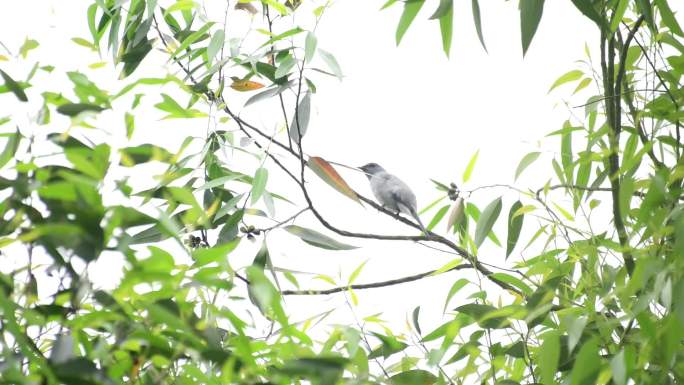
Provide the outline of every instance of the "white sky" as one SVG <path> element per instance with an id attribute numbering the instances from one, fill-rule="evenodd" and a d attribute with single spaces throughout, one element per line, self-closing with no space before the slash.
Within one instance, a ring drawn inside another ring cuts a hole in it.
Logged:
<path id="1" fill-rule="evenodd" d="M 481 1 L 484 34 L 489 52 L 483 52 L 473 27 L 470 2 L 455 2 L 454 43 L 450 60 L 442 53 L 437 22 L 426 20 L 437 4 L 429 1 L 397 49 L 393 41 L 401 5 L 379 12 L 381 1 L 338 1 L 323 19 L 317 33 L 319 46 L 335 54 L 346 77 L 342 82 L 321 76 L 313 103 L 314 113 L 305 142 L 307 153 L 353 166 L 376 161 L 411 185 L 422 208 L 438 196 L 429 178 L 460 184 L 463 171 L 471 155 L 480 148 L 480 156 L 471 181 L 463 189 L 496 183 L 513 183 L 513 172 L 522 156 L 537 149 L 545 154 L 516 184 L 521 188 L 542 186 L 552 174 L 549 162 L 558 144 L 553 140 L 538 144 L 545 134 L 558 128 L 570 115 L 561 98 L 570 94 L 572 85 L 547 95 L 548 88 L 558 76 L 579 66 L 574 61 L 584 58 L 584 43 L 596 41 L 597 30 L 567 1 L 547 1 L 544 16 L 527 56 L 522 58 L 517 2 Z M 53 83 L 52 89 L 68 90 L 60 71 L 80 70 L 88 74 L 96 83 L 114 92 L 122 87 L 111 68 L 88 70 L 86 65 L 99 60 L 96 55 L 70 42 L 71 37 L 89 37 L 85 15 L 86 1 L 51 1 L 13 1 L 12 10 L 0 14 L 0 40 L 15 54 L 26 36 L 39 40 L 42 46 L 30 54 L 28 61 L 7 64 L 0 61 L 0 66 L 21 80 L 35 60 L 59 66 L 54 76 L 42 74 L 44 82 Z M 335 276 L 342 272 L 341 284 L 362 261 L 369 261 L 356 283 L 386 280 L 438 268 L 452 258 L 408 242 L 363 242 L 351 239 L 335 238 L 364 248 L 347 252 L 321 252 L 280 231 L 268 236 L 274 265 Z M 422 316 L 427 326 L 441 323 L 441 311 L 448 288 L 455 280 L 469 273 L 458 272 L 393 287 L 359 292 L 360 303 L 355 313 L 360 317 L 382 312 L 382 318 L 399 326 L 415 306 L 423 305 Z M 310 188 L 320 210 L 339 227 L 367 232 L 409 235 L 412 231 L 370 209 L 362 209 L 309 174 Z M 146 97 L 147 107 L 138 108 L 134 143 L 152 142 L 176 148 L 186 135 L 205 135 L 207 120 L 160 121 L 161 113 L 149 107 L 160 100 L 156 90 Z M 339 309 L 328 322 L 344 322 L 350 315 L 344 304 L 344 294 L 326 297 L 287 297 L 287 306 L 295 321 L 332 308 Z M 113 135 L 106 138 L 122 145 L 124 129 L 122 116 L 130 104 L 126 100 L 113 115 L 104 115 L 98 122 Z M 110 288 L 121 262 L 102 258 L 91 271 L 95 284 Z M 245 112 L 247 119 L 272 130 L 281 112 L 268 103 Z M 482 260 L 503 265 L 504 251 L 487 241 L 480 251 Z M 36 105 L 17 107 L 12 95 L 0 96 L 3 107 L 0 116 L 17 111 L 35 114 Z M 244 242 L 236 256 L 230 256 L 234 267 L 249 262 L 259 246 Z M 351 186 L 370 197 L 365 176 L 340 170 Z M 485 191 L 470 198 L 482 208 L 502 191 Z M 141 66 L 148 75 L 163 76 L 160 60 L 145 61 Z M 52 131 L 65 131 L 69 122 L 53 114 Z M 279 181 L 286 181 L 272 166 L 270 185 L 281 193 Z M 303 288 L 328 288 L 324 282 L 301 278 Z M 530 219 L 520 242 L 526 242 L 537 225 Z M 501 218 L 505 217 L 516 196 L 506 195 Z M 473 291 L 465 290 L 451 302 L 451 308 L 466 301 L 464 295 Z M 298 223 L 324 231 L 309 217 L 303 217 Z M 496 227 L 500 240 L 505 241 L 505 218 Z M 277 211 L 280 219 L 294 212 L 285 206 Z M 570 104 L 582 104 L 591 93 L 584 93 Z M 222 7 L 223 2 L 206 0 L 207 7 Z M 229 100 L 243 98 L 226 88 Z M 149 174 L 137 174 L 137 179 L 144 182 Z M 174 94 L 171 85 L 162 91 Z M 222 22 L 222 14 L 210 18 Z"/>

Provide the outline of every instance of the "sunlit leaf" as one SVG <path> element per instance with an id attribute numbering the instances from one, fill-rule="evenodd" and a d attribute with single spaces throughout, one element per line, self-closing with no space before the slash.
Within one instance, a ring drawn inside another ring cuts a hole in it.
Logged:
<path id="1" fill-rule="evenodd" d="M 408 0 L 404 2 L 404 9 L 399 22 L 396 33 L 396 43 L 398 46 L 403 37 L 425 2 L 424 0 Z"/>
<path id="2" fill-rule="evenodd" d="M 479 150 L 477 150 L 471 157 L 463 174 L 463 183 L 467 182 L 470 178 L 475 165 L 479 155 Z"/>

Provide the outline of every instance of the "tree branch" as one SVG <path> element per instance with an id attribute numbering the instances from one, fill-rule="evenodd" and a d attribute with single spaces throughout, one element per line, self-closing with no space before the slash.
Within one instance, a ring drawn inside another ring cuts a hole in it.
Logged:
<path id="1" fill-rule="evenodd" d="M 433 270 L 422 273 L 395 279 L 371 283 L 365 284 L 358 284 L 343 286 L 339 286 L 334 288 L 322 290 L 311 289 L 295 290 L 285 290 L 280 293 L 283 295 L 328 295 L 349 290 L 358 290 L 378 288 L 392 286 L 415 281 L 428 277 L 443 274 L 434 274 L 439 270 Z M 474 268 L 470 263 L 466 264 L 461 264 L 443 272 L 444 273 L 458 270 Z"/>

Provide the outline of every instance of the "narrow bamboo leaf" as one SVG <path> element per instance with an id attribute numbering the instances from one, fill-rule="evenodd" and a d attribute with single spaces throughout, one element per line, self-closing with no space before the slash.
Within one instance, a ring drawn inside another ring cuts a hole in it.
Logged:
<path id="1" fill-rule="evenodd" d="M 471 157 L 462 177 L 464 183 L 468 181 L 470 178 L 475 165 L 479 155 L 479 148 Z"/>
<path id="2" fill-rule="evenodd" d="M 563 134 L 561 138 L 561 164 L 563 168 L 565 176 L 566 183 L 571 184 L 573 183 L 573 173 L 574 165 L 573 161 L 572 144 L 572 132 L 568 132 Z"/>
<path id="3" fill-rule="evenodd" d="M 525 55 L 536 32 L 543 13 L 544 0 L 520 0 L 521 35 L 522 46 L 523 50 L 523 56 Z"/>
<path id="4" fill-rule="evenodd" d="M 605 22 L 594 6 L 594 2 L 591 0 L 571 0 L 575 7 L 588 18 L 596 23 L 600 27 L 606 24 Z"/>
<path id="5" fill-rule="evenodd" d="M 580 79 L 583 75 L 583 72 L 579 70 L 572 70 L 560 76 L 556 81 L 555 81 L 551 87 L 548 92 L 550 92 L 557 87 L 566 83 Z"/>
<path id="6" fill-rule="evenodd" d="M 4 81 L 5 85 L 19 100 L 23 102 L 27 102 L 28 100 L 27 96 L 21 86 L 4 71 L 0 69 L 0 74 Z"/>
<path id="7" fill-rule="evenodd" d="M 517 288 L 527 296 L 532 295 L 533 291 L 529 286 L 520 279 L 507 273 L 503 273 L 499 272 L 500 273 L 495 273 L 491 275 L 493 279 L 507 283 Z"/>
<path id="8" fill-rule="evenodd" d="M 500 213 L 502 207 L 502 203 L 501 196 L 488 204 L 488 206 L 484 209 L 477 222 L 474 241 L 477 247 L 479 247 L 490 232 Z"/>
<path id="9" fill-rule="evenodd" d="M 657 31 L 657 29 L 654 18 L 651 3 L 649 0 L 636 0 L 637 9 L 639 14 L 643 15 L 651 31 Z M 587 1 L 589 0 L 584 0 Z"/>
<path id="10" fill-rule="evenodd" d="M 307 162 L 307 166 L 313 171 L 325 182 L 339 192 L 358 203 L 361 204 L 361 202 L 356 194 L 343 179 L 335 169 L 335 168 L 322 158 L 318 157 L 310 157 Z"/>
<path id="11" fill-rule="evenodd" d="M 396 33 L 396 44 L 399 45 L 403 37 L 425 2 L 424 0 L 408 0 L 404 2 L 404 9 L 399 22 Z"/>
<path id="12" fill-rule="evenodd" d="M 404 371 L 394 375 L 389 378 L 389 383 L 392 385 L 432 385 L 436 383 L 438 379 L 435 375 L 425 370 L 419 369 L 411 369 L 413 370 Z"/>
<path id="13" fill-rule="evenodd" d="M 280 34 L 274 36 L 266 42 L 262 44 L 260 48 L 262 48 L 272 44 L 273 43 L 279 41 L 288 37 L 296 35 L 302 32 L 304 32 L 304 30 L 299 27 L 296 27 Z"/>
<path id="14" fill-rule="evenodd" d="M 455 282 L 454 283 L 451 287 L 446 298 L 444 305 L 443 312 L 446 312 L 446 309 L 450 300 L 455 294 L 469 283 L 469 281 L 465 278 L 461 278 Z"/>
<path id="15" fill-rule="evenodd" d="M 509 212 L 508 225 L 508 235 L 507 242 L 506 259 L 509 257 L 516 245 L 522 228 L 523 223 L 524 215 L 516 215 L 519 209 L 523 207 L 522 203 L 520 201 L 516 201 L 511 207 Z"/>
<path id="16" fill-rule="evenodd" d="M 298 144 L 303 137 L 306 133 L 308 126 L 310 118 L 311 108 L 311 93 L 307 92 L 305 96 L 301 99 L 298 107 L 290 125 L 289 130 L 289 134 L 293 141 Z"/>
<path id="17" fill-rule="evenodd" d="M 541 349 L 539 356 L 540 380 L 543 383 L 547 384 L 555 383 L 555 377 L 558 367 L 561 350 L 560 347 L 560 339 L 557 331 L 553 330 L 544 334 Z"/>
<path id="18" fill-rule="evenodd" d="M 433 217 L 431 221 L 427 226 L 427 230 L 431 231 L 443 218 L 450 207 L 450 205 L 445 205 L 437 211 L 437 212 Z"/>
<path id="19" fill-rule="evenodd" d="M 439 18 L 440 30 L 442 41 L 443 50 L 448 58 L 449 57 L 451 45 L 452 45 L 453 27 L 453 7 L 445 14 Z"/>
<path id="20" fill-rule="evenodd" d="M 284 230 L 300 238 L 305 242 L 317 247 L 330 250 L 347 250 L 356 249 L 357 247 L 339 242 L 325 235 L 313 230 L 295 225 L 290 225 L 283 227 Z"/>
<path id="21" fill-rule="evenodd" d="M 89 111 L 92 112 L 100 112 L 104 110 L 104 108 L 97 105 L 86 103 L 66 103 L 59 106 L 56 110 L 61 114 L 73 117 L 83 112 Z"/>
<path id="22" fill-rule="evenodd" d="M 429 19 L 432 20 L 440 19 L 443 16 L 450 12 L 453 8 L 453 0 L 440 0 L 440 2 L 437 9 L 436 10 Z"/>
<path id="23" fill-rule="evenodd" d="M 488 52 L 486 46 L 483 35 L 482 27 L 481 22 L 481 15 L 480 8 L 478 0 L 472 0 L 472 10 L 474 22 L 479 40 L 486 53 Z"/>
<path id="24" fill-rule="evenodd" d="M 574 94 L 573 95 L 577 93 L 588 86 L 592 83 L 593 79 L 587 77 L 585 78 L 584 78 L 580 81 L 575 89 L 572 94 Z"/>
<path id="25" fill-rule="evenodd" d="M 265 190 L 268 178 L 268 171 L 265 167 L 261 167 L 256 170 L 253 180 L 252 185 L 251 200 L 251 204 L 255 204 L 261 197 Z"/>
<path id="26" fill-rule="evenodd" d="M 323 60 L 336 77 L 341 80 L 344 76 L 342 72 L 341 68 L 334 55 L 322 49 L 318 49 L 317 53 L 318 52 Z"/>
<path id="27" fill-rule="evenodd" d="M 575 362 L 573 366 L 570 378 L 571 380 L 570 385 L 589 384 L 596 383 L 596 379 L 599 373 L 603 361 L 600 355 L 597 341 L 597 337 L 593 337 L 583 344 L 576 356 Z"/>
<path id="28" fill-rule="evenodd" d="M 684 37 L 684 32 L 678 22 L 676 17 L 670 7 L 667 0 L 654 0 L 654 4 L 658 7 L 663 22 L 673 33 L 678 35 Z M 621 0 L 626 2 L 626 0 Z"/>
<path id="29" fill-rule="evenodd" d="M 174 52 L 171 56 L 171 58 L 175 58 L 178 54 L 182 52 L 186 49 L 192 44 L 198 40 L 213 26 L 214 22 L 208 22 L 202 27 L 198 30 L 194 32 L 184 39 L 179 46 Z"/>
<path id="30" fill-rule="evenodd" d="M 418 335 L 421 335 L 422 333 L 419 322 L 420 305 L 413 309 L 412 316 L 413 325 L 418 333 Z"/>
<path id="31" fill-rule="evenodd" d="M 316 37 L 312 32 L 308 32 L 305 39 L 305 61 L 306 63 L 310 63 L 314 56 L 316 51 L 317 42 L 317 38 Z"/>
<path id="32" fill-rule="evenodd" d="M 351 273 L 347 285 L 352 285 L 353 283 L 359 275 L 367 263 L 369 261 L 367 260 L 363 262 Z"/>
<path id="33" fill-rule="evenodd" d="M 535 161 L 539 157 L 541 153 L 539 152 L 531 152 L 524 156 L 521 160 L 517 168 L 516 169 L 514 180 L 518 180 L 517 179 L 527 167 Z"/>
<path id="34" fill-rule="evenodd" d="M 615 32 L 619 26 L 623 18 L 628 6 L 630 2 L 629 0 L 619 0 L 618 4 L 613 13 L 610 24 L 610 28 L 611 32 Z"/>
<path id="35" fill-rule="evenodd" d="M 206 52 L 207 58 L 207 62 L 210 66 L 217 54 L 223 46 L 225 39 L 225 35 L 223 29 L 218 29 L 213 35 L 210 41 Z"/>
<path id="36" fill-rule="evenodd" d="M 17 129 L 16 133 L 8 134 L 7 137 L 7 141 L 3 150 L 0 154 L 0 168 L 4 167 L 14 156 L 18 148 L 21 135 Z"/>
<path id="37" fill-rule="evenodd" d="M 289 74 L 292 68 L 294 68 L 294 67 L 297 62 L 291 55 L 287 55 L 281 63 L 280 63 L 275 72 L 275 78 L 280 78 L 284 77 Z"/>

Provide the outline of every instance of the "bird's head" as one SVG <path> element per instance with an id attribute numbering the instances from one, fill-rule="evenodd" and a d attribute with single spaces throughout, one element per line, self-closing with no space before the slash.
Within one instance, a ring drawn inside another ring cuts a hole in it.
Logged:
<path id="1" fill-rule="evenodd" d="M 361 170 L 367 175 L 369 179 L 374 175 L 379 172 L 381 172 L 385 170 L 381 166 L 376 163 L 369 163 L 365 165 L 364 165 L 358 168 Z"/>

